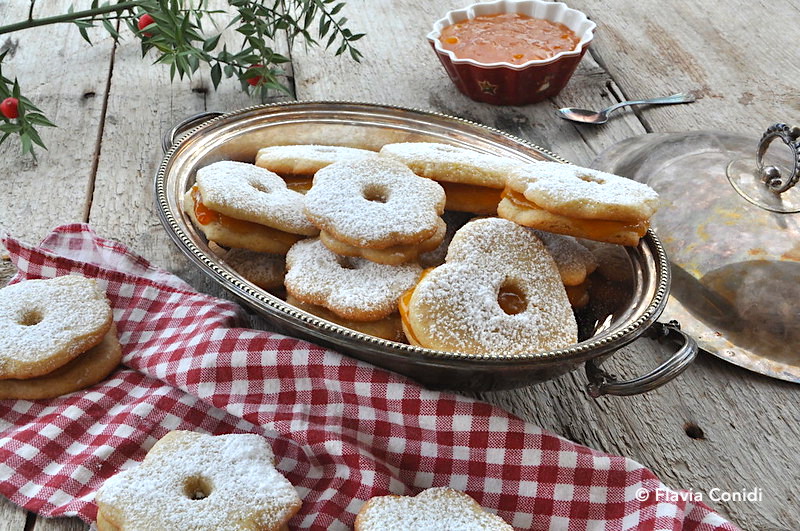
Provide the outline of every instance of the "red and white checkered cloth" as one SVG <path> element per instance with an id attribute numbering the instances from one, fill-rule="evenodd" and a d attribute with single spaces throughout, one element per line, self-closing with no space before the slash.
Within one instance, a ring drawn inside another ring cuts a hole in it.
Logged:
<path id="1" fill-rule="evenodd" d="M 598 452 L 546 432 L 485 403 L 455 394 L 428 390 L 403 377 L 318 346 L 270 332 L 236 327 L 244 316 L 235 304 L 198 293 L 178 278 L 152 265 L 119 243 L 100 238 L 85 224 L 60 226 L 37 247 L 28 246 L 7 235 L 3 240 L 19 272 L 13 281 L 74 273 L 94 278 L 108 291 L 124 355 L 123 367 L 97 386 L 48 401 L 0 401 L 0 493 L 22 507 L 46 516 L 77 516 L 90 523 L 97 516 L 93 496 L 103 481 L 121 469 L 136 466 L 156 440 L 175 428 L 211 433 L 252 432 L 268 438 L 277 457 L 276 467 L 294 484 L 305 502 L 290 527 L 306 529 L 345 529 L 351 527 L 358 509 L 369 497 L 391 493 L 411 495 L 431 486 L 449 486 L 463 491 L 519 529 L 737 529 L 706 506 L 673 494 L 651 471 L 630 459 Z"/>

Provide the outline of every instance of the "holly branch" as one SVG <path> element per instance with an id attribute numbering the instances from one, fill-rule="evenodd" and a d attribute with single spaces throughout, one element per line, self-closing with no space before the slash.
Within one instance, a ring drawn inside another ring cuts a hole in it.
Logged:
<path id="1" fill-rule="evenodd" d="M 220 31 L 214 17 L 225 15 L 226 11 L 209 9 L 207 0 L 161 0 L 105 1 L 93 0 L 88 9 L 78 11 L 71 6 L 66 13 L 48 17 L 26 19 L 0 27 L 0 35 L 35 27 L 65 23 L 76 25 L 80 34 L 87 42 L 92 43 L 88 29 L 101 26 L 117 42 L 122 38 L 126 27 L 140 41 L 143 58 L 150 53 L 155 56 L 154 63 L 169 65 L 170 79 L 190 77 L 204 64 L 210 67 L 211 82 L 216 90 L 224 78 L 236 78 L 245 92 L 265 98 L 268 92 L 276 90 L 292 95 L 284 81 L 286 74 L 281 65 L 290 62 L 288 58 L 274 50 L 276 38 L 284 34 L 290 43 L 299 36 L 309 45 L 323 45 L 327 50 L 335 45 L 335 55 L 349 54 L 353 60 L 360 61 L 361 54 L 352 43 L 363 37 L 364 33 L 353 33 L 347 27 L 347 18 L 339 14 L 346 4 L 339 0 L 228 0 L 233 17 Z M 3 73 L 3 62 L 7 54 L 3 51 L 0 59 L 0 145 L 13 135 L 18 135 L 23 154 L 34 154 L 34 145 L 47 149 L 36 128 L 55 126 L 33 102 L 24 96 L 17 79 L 10 80 Z M 226 29 L 240 34 L 241 45 L 230 51 L 227 44 L 220 45 L 222 34 Z"/>

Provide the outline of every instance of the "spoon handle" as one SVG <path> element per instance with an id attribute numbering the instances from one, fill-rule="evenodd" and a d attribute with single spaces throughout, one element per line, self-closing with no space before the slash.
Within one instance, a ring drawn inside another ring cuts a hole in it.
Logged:
<path id="1" fill-rule="evenodd" d="M 695 97 L 689 93 L 678 93 L 668 96 L 642 100 L 633 100 L 620 102 L 607 108 L 604 112 L 609 113 L 617 109 L 625 106 L 647 104 L 647 105 L 658 104 L 666 104 L 689 103 L 695 101 Z"/>

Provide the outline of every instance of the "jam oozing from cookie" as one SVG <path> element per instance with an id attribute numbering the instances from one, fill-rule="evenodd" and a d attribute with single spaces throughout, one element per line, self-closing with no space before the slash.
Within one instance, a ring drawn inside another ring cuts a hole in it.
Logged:
<path id="1" fill-rule="evenodd" d="M 197 221 L 201 224 L 206 225 L 218 220 L 220 215 L 219 213 L 212 210 L 207 207 L 202 203 L 200 193 L 198 187 L 194 186 L 191 193 L 194 204 L 194 211 Z"/>
<path id="2" fill-rule="evenodd" d="M 503 311 L 509 315 L 515 315 L 524 311 L 527 307 L 527 300 L 523 292 L 515 284 L 504 284 L 500 289 L 498 295 L 498 303 Z"/>
<path id="3" fill-rule="evenodd" d="M 206 225 L 216 221 L 226 228 L 237 233 L 245 234 L 256 231 L 263 233 L 268 232 L 270 238 L 290 246 L 300 240 L 300 236 L 262 225 L 247 221 L 236 219 L 211 209 L 203 204 L 201 195 L 198 186 L 194 185 L 192 189 L 191 193 L 194 204 L 194 213 L 197 220 L 200 224 Z"/>
<path id="4" fill-rule="evenodd" d="M 282 175 L 283 180 L 285 181 L 289 189 L 305 194 L 309 190 L 311 189 L 313 182 L 313 176 L 301 175 Z"/>
<path id="5" fill-rule="evenodd" d="M 482 215 L 487 214 L 493 215 L 496 214 L 498 204 L 501 198 L 503 189 L 466 184 L 455 183 L 443 181 L 438 181 L 445 191 L 446 197 L 446 209 L 465 212 L 469 212 Z"/>
<path id="6" fill-rule="evenodd" d="M 410 344 L 419 346 L 420 344 L 418 340 L 415 336 L 408 317 L 409 307 L 412 296 L 416 287 L 408 290 L 402 295 L 398 301 L 398 309 L 406 337 Z M 428 268 L 423 270 L 417 282 L 419 284 L 434 268 Z"/>
<path id="7" fill-rule="evenodd" d="M 619 232 L 635 232 L 641 239 L 646 233 L 650 223 L 646 220 L 638 222 L 624 222 L 607 220 L 568 218 L 570 223 L 583 232 L 585 238 L 601 240 L 604 238 Z M 529 200 L 522 194 L 507 188 L 503 193 L 502 196 L 521 208 L 545 210 Z"/>
<path id="8" fill-rule="evenodd" d="M 442 47 L 453 52 L 459 58 L 473 59 L 482 63 L 491 63 L 504 62 L 514 64 L 522 64 L 532 60 L 540 60 L 552 57 L 559 53 L 574 50 L 580 40 L 576 34 L 563 24 L 516 13 L 502 13 L 504 14 L 483 15 L 448 26 L 442 30 L 440 40 Z"/>

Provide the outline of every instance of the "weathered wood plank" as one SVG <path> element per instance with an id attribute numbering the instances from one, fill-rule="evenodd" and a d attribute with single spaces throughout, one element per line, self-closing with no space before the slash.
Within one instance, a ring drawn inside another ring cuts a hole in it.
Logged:
<path id="1" fill-rule="evenodd" d="M 26 511 L 11 502 L 4 497 L 0 497 L 0 531 L 23 531 L 25 527 L 26 517 Z"/>
<path id="2" fill-rule="evenodd" d="M 763 0 L 733 3 L 717 0 L 696 3 L 668 0 L 658 3 L 624 0 L 611 3 L 600 0 L 573 0 L 568 4 L 585 12 L 598 24 L 597 38 L 593 46 L 626 97 L 636 98 L 694 90 L 703 98 L 695 104 L 666 107 L 642 113 L 643 120 L 656 132 L 711 129 L 745 133 L 758 138 L 766 127 L 777 121 L 796 121 L 800 115 L 800 97 L 797 90 L 797 81 L 800 77 L 800 53 L 796 47 L 783 45 L 783 38 L 796 33 L 800 8 L 794 0 Z"/>
<path id="3" fill-rule="evenodd" d="M 9 138 L 0 149 L 0 225 L 19 237 L 36 242 L 56 225 L 83 220 L 91 191 L 92 164 L 111 49 L 111 39 L 96 31 L 89 33 L 96 38 L 94 47 L 82 40 L 75 26 L 59 25 L 43 30 L 27 30 L 0 37 L 0 48 L 8 51 L 4 64 L 4 75 L 10 79 L 18 78 L 24 94 L 35 103 L 59 128 L 41 128 L 40 133 L 49 150 L 37 149 L 38 160 L 23 156 L 16 137 Z M 25 0 L 14 0 L 0 4 L 0 18 L 7 23 L 27 18 L 30 3 Z M 44 16 L 53 11 L 66 11 L 71 2 L 59 0 L 47 3 L 46 10 L 37 6 L 36 16 Z M 68 65 L 55 75 L 53 65 Z"/>

